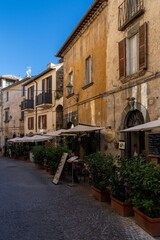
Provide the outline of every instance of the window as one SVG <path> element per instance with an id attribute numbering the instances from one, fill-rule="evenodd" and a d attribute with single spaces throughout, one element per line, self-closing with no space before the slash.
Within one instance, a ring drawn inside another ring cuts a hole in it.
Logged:
<path id="1" fill-rule="evenodd" d="M 28 89 L 28 100 L 33 100 L 34 98 L 34 86 L 33 86 L 29 88 Z"/>
<path id="2" fill-rule="evenodd" d="M 51 77 L 47 77 L 47 78 L 42 80 L 42 92 L 50 93 L 51 95 L 52 91 L 52 77 L 50 76 Z"/>
<path id="3" fill-rule="evenodd" d="M 38 117 L 38 128 L 41 129 L 47 129 L 47 115 L 42 115 Z"/>
<path id="4" fill-rule="evenodd" d="M 28 130 L 33 130 L 34 128 L 34 117 L 29 117 L 28 120 Z"/>
<path id="5" fill-rule="evenodd" d="M 9 101 L 9 92 L 6 92 L 6 101 Z"/>
<path id="6" fill-rule="evenodd" d="M 9 122 L 9 110 L 5 110 L 5 121 L 4 119 L 5 122 Z"/>
<path id="7" fill-rule="evenodd" d="M 25 86 L 22 86 L 21 91 L 21 95 L 22 97 L 25 96 Z"/>
<path id="8" fill-rule="evenodd" d="M 147 25 L 145 22 L 138 30 L 138 31 L 133 34 L 127 38 L 126 38 L 119 42 L 119 74 L 120 78 L 124 78 L 137 72 L 140 70 L 142 70 L 146 69 L 147 65 Z"/>
<path id="9" fill-rule="evenodd" d="M 122 31 L 132 22 L 138 17 L 144 13 L 144 1 L 142 0 L 124 0 L 120 5 L 118 9 L 119 9 L 118 18 L 118 28 L 121 32 Z"/>
<path id="10" fill-rule="evenodd" d="M 127 0 L 126 3 L 127 7 L 126 5 L 126 11 L 127 19 L 129 19 L 136 14 L 136 11 L 137 13 L 140 7 L 140 1 L 138 0 Z"/>
<path id="11" fill-rule="evenodd" d="M 91 57 L 90 56 L 86 59 L 85 64 L 85 81 L 86 85 L 90 83 L 91 83 Z"/>
<path id="12" fill-rule="evenodd" d="M 138 33 L 133 36 L 127 39 L 126 40 L 126 45 L 127 61 L 127 75 L 130 75 L 137 72 L 138 70 L 138 58 L 139 56 L 138 51 L 139 53 L 138 48 L 138 44 L 139 46 L 138 39 L 139 35 Z"/>

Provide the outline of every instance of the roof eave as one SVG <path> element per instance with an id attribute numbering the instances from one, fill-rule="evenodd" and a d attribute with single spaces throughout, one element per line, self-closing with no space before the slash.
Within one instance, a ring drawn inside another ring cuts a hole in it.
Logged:
<path id="1" fill-rule="evenodd" d="M 60 49 L 55 55 L 57 57 L 63 58 L 64 57 L 64 53 L 65 51 L 70 45 L 78 35 L 84 27 L 93 16 L 98 7 L 100 6 L 104 3 L 106 3 L 109 1 L 107 0 L 96 0 L 91 6 L 86 13 L 82 19 L 72 32 L 64 43 Z"/>

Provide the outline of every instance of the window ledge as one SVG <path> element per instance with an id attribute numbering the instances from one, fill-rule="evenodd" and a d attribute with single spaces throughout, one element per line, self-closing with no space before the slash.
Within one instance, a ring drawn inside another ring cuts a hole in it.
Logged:
<path id="1" fill-rule="evenodd" d="M 82 87 L 83 91 L 84 90 L 93 85 L 95 83 L 92 82 Z"/>
<path id="2" fill-rule="evenodd" d="M 133 74 L 129 75 L 124 78 L 123 78 L 119 80 L 123 83 L 129 82 L 131 80 L 135 79 L 144 75 L 146 71 L 145 70 L 141 70 Z"/>

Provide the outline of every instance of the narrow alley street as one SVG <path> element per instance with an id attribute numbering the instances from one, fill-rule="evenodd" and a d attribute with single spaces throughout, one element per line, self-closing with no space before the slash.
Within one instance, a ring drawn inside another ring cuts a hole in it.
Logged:
<path id="1" fill-rule="evenodd" d="M 48 175 L 48 173 L 43 170 L 39 170 L 35 168 L 34 164 L 27 162 L 0 157 L 0 240 L 83 240 L 128 240 L 132 239 L 141 240 L 152 240 L 154 239 L 134 223 L 133 219 L 121 217 L 112 211 L 109 204 L 105 203 L 101 203 L 93 199 L 89 191 L 82 191 L 83 187 L 81 184 L 74 187 L 69 187 L 65 181 L 57 185 L 52 184 L 52 177 Z"/>

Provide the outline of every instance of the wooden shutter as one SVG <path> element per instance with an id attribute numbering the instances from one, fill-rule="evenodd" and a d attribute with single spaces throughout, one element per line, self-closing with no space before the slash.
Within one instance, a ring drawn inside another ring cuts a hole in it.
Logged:
<path id="1" fill-rule="evenodd" d="M 52 91 L 52 77 L 48 77 L 47 80 L 47 93 L 50 93 L 51 95 Z"/>
<path id="2" fill-rule="evenodd" d="M 42 92 L 45 92 L 45 79 L 43 79 L 42 82 Z"/>
<path id="3" fill-rule="evenodd" d="M 45 129 L 47 128 L 47 117 L 48 116 L 44 115 L 42 117 L 42 128 Z"/>
<path id="4" fill-rule="evenodd" d="M 123 40 L 119 42 L 119 77 L 122 78 L 126 77 L 126 38 L 124 39 Z"/>
<path id="5" fill-rule="evenodd" d="M 34 86 L 32 86 L 31 89 L 31 98 L 33 101 L 34 97 Z"/>
<path id="6" fill-rule="evenodd" d="M 139 67 L 140 71 L 142 69 L 146 69 L 147 67 L 147 23 L 144 23 L 139 29 Z"/>
<path id="7" fill-rule="evenodd" d="M 41 126 L 41 116 L 38 116 L 38 127 L 40 130 Z"/>

